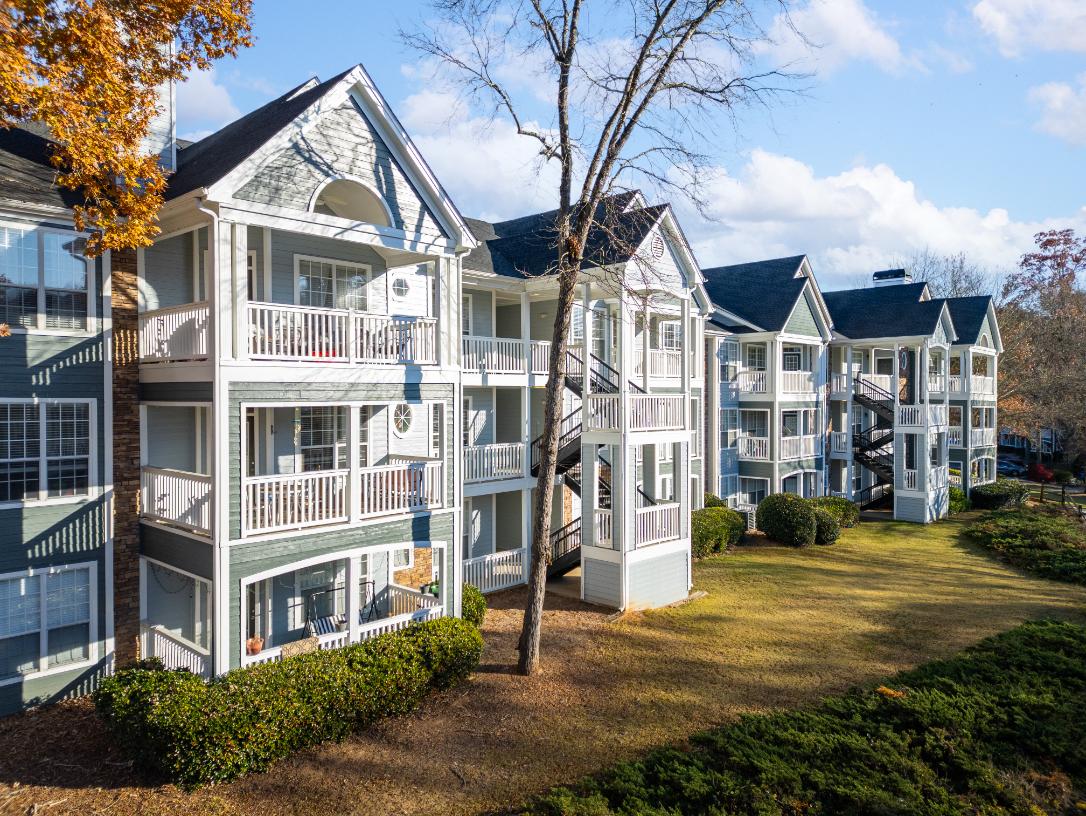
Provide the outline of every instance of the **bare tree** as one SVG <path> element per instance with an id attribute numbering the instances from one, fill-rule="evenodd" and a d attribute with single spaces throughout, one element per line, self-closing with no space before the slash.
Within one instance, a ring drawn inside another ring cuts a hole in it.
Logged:
<path id="1" fill-rule="evenodd" d="M 940 255 L 934 252 L 929 247 L 912 254 L 905 263 L 905 267 L 911 272 L 914 280 L 927 282 L 934 297 L 959 297 L 996 294 L 1000 291 L 1002 275 L 973 262 L 963 253 Z"/>
<path id="2" fill-rule="evenodd" d="M 638 182 L 684 194 L 704 211 L 700 185 L 712 151 L 721 112 L 733 118 L 741 106 L 766 102 L 775 92 L 791 89 L 791 77 L 777 70 L 756 70 L 756 46 L 768 38 L 751 5 L 777 10 L 787 19 L 786 0 L 618 0 L 608 3 L 583 0 L 431 0 L 434 17 L 420 31 L 403 33 L 404 41 L 440 66 L 476 101 L 485 100 L 496 115 L 511 121 L 519 134 L 537 143 L 542 161 L 558 163 L 559 175 L 553 237 L 558 297 L 549 362 L 533 524 L 529 591 L 520 644 L 519 672 L 530 675 L 538 669 L 542 617 L 569 325 L 578 273 L 586 263 L 585 248 L 592 230 L 608 220 L 600 207 L 617 187 Z M 546 78 L 553 100 L 542 104 L 524 86 L 524 77 L 534 73 L 534 79 Z M 589 24 L 588 7 L 597 15 Z"/>

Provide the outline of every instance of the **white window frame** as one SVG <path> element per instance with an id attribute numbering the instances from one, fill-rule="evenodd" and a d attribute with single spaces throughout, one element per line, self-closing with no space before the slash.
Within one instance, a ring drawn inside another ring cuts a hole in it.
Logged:
<path id="1" fill-rule="evenodd" d="M 37 268 L 36 322 L 34 326 L 24 326 L 9 322 L 9 328 L 12 334 L 35 334 L 65 336 L 87 336 L 98 332 L 96 321 L 97 315 L 95 299 L 96 285 L 95 271 L 96 265 L 93 259 L 83 256 L 86 266 L 86 293 L 87 310 L 84 328 L 46 328 L 45 292 L 47 288 L 45 284 L 45 234 L 57 234 L 75 239 L 87 240 L 87 233 L 6 219 L 0 219 L 0 227 L 34 234 L 37 244 Z"/>
<path id="2" fill-rule="evenodd" d="M 397 438 L 404 438 L 411 433 L 415 426 L 417 420 L 416 413 L 417 404 L 413 404 L 405 400 L 393 404 L 389 417 L 389 421 L 392 432 Z M 409 412 L 408 416 L 409 420 L 406 428 L 401 431 L 396 424 L 395 412 L 402 406 L 406 406 Z"/>
<path id="3" fill-rule="evenodd" d="M 473 308 L 473 295 L 470 293 L 461 293 L 461 335 L 466 337 L 474 335 Z"/>
<path id="4" fill-rule="evenodd" d="M 258 292 L 257 287 L 258 272 L 257 263 L 257 252 L 254 250 L 247 250 L 246 276 L 247 290 L 247 299 L 251 302 L 259 302 L 257 296 Z M 265 292 L 265 300 L 268 298 Z"/>
<path id="5" fill-rule="evenodd" d="M 664 501 L 677 501 L 677 497 L 674 491 L 674 478 L 672 474 L 662 474 L 658 476 L 658 483 L 657 496 L 658 498 L 666 496 L 669 497 Z"/>
<path id="6" fill-rule="evenodd" d="M 87 502 L 98 497 L 101 491 L 98 478 L 97 463 L 97 399 L 62 398 L 46 399 L 0 398 L 0 404 L 31 404 L 39 407 L 39 489 L 38 498 L 15 501 L 0 501 L 0 509 L 70 504 Z M 63 405 L 66 404 L 79 404 L 88 406 L 88 483 L 87 492 L 81 495 L 49 497 L 48 491 L 47 408 L 51 405 Z"/>
<path id="7" fill-rule="evenodd" d="M 659 322 L 657 328 L 658 337 L 657 338 L 658 346 L 661 350 L 670 351 L 680 351 L 682 348 L 682 325 L 680 320 L 665 320 Z M 675 332 L 675 337 L 668 338 L 668 335 L 673 328 Z"/>
<path id="8" fill-rule="evenodd" d="M 413 544 L 408 544 L 403 546 L 399 546 L 391 550 L 389 554 L 389 565 L 390 571 L 394 574 L 397 572 L 413 568 L 415 564 L 414 548 Z M 403 564 L 396 564 L 397 554 L 407 552 L 407 561 Z"/>
<path id="9" fill-rule="evenodd" d="M 39 654 L 37 671 L 23 673 L 0 679 L 0 687 L 16 683 L 21 683 L 29 679 L 84 669 L 98 662 L 98 602 L 97 562 L 89 561 L 42 568 L 33 568 L 0 574 L 0 580 L 34 577 L 39 577 L 40 612 L 39 623 Z M 89 603 L 88 640 L 88 657 L 84 660 L 42 669 L 48 657 L 48 620 L 47 615 L 48 583 L 47 576 L 73 570 L 88 570 L 88 599 Z"/>
<path id="10" fill-rule="evenodd" d="M 367 314 L 375 313 L 370 307 L 371 294 L 370 287 L 373 280 L 373 272 L 371 264 L 333 258 L 300 254 L 294 254 L 294 305 L 300 305 L 300 263 L 305 262 L 327 264 L 345 267 L 363 272 L 365 279 L 366 308 L 359 310 L 352 310 Z M 338 307 L 318 307 L 309 305 L 303 308 L 349 311 Z M 333 303 L 336 299 L 336 276 L 333 268 L 332 283 Z"/>
<path id="11" fill-rule="evenodd" d="M 768 348 L 765 342 L 742 343 L 742 365 L 744 370 L 753 371 L 768 371 Z M 748 362 L 750 358 L 750 353 L 755 350 L 761 351 L 761 368 L 755 368 Z"/>
<path id="12" fill-rule="evenodd" d="M 752 477 L 739 475 L 738 479 L 737 488 L 737 503 L 739 498 L 743 497 L 751 491 L 743 489 L 743 481 L 752 482 L 760 482 L 764 484 L 765 497 L 770 496 L 770 479 L 761 477 Z M 745 501 L 740 503 L 746 504 Z"/>

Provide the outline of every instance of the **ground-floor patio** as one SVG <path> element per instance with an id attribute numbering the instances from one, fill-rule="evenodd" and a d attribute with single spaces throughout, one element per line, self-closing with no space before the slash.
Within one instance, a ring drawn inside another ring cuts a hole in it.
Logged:
<path id="1" fill-rule="evenodd" d="M 954 651 L 1029 618 L 1056 617 L 1086 621 L 1086 589 L 1025 577 L 959 540 L 959 520 L 925 526 L 874 521 L 845 532 L 837 546 L 799 550 L 755 546 L 695 565 L 695 588 L 709 594 L 685 605 L 609 621 L 609 613 L 555 593 L 547 599 L 542 675 L 527 680 L 512 674 L 524 588 L 493 594 L 484 632 L 486 648 L 480 673 L 469 683 L 431 701 L 417 714 L 385 723 L 342 744 L 322 746 L 275 765 L 271 772 L 189 795 L 139 779 L 108 742 L 88 706 L 80 702 L 0 721 L 0 813 L 71 813 L 146 814 L 475 813 L 516 803 L 529 794 L 742 714 L 805 705 L 829 694 Z"/>

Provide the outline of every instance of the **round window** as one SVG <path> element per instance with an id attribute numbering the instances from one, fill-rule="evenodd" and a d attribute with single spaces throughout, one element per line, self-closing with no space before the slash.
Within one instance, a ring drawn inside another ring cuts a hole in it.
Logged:
<path id="1" fill-rule="evenodd" d="M 665 245 L 663 239 L 659 234 L 655 234 L 652 239 L 651 244 L 651 252 L 654 258 L 659 259 L 663 257 L 665 250 Z"/>
<path id="2" fill-rule="evenodd" d="M 405 434 L 410 430 L 412 422 L 412 409 L 406 402 L 396 405 L 393 411 L 393 425 L 396 432 L 401 435 Z"/>
<path id="3" fill-rule="evenodd" d="M 395 295 L 400 298 L 406 297 L 409 291 L 409 284 L 406 278 L 401 276 L 396 278 L 393 282 L 392 286 L 392 290 Z"/>

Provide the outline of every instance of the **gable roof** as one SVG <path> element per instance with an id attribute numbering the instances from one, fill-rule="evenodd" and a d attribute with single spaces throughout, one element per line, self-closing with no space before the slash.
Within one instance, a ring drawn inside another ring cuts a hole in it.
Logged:
<path id="1" fill-rule="evenodd" d="M 927 284 L 925 282 L 895 285 L 822 293 L 832 316 L 835 330 L 844 337 L 851 339 L 870 339 L 882 337 L 923 336 L 934 332 L 946 301 L 942 299 L 920 300 Z"/>
<path id="2" fill-rule="evenodd" d="M 66 208 L 81 203 L 82 197 L 78 192 L 61 188 L 56 184 L 57 170 L 50 162 L 52 141 L 26 128 L 13 127 L 5 129 L 0 128 L 0 197 L 30 204 Z"/>
<path id="3" fill-rule="evenodd" d="M 203 187 L 208 187 L 220 180 L 254 153 L 351 72 L 351 68 L 321 83 L 311 79 L 200 140 L 178 150 L 178 170 L 169 178 L 165 197 L 169 200 Z"/>
<path id="4" fill-rule="evenodd" d="M 478 219 L 464 219 L 480 244 L 466 256 L 463 265 L 467 269 L 516 278 L 530 278 L 554 273 L 557 233 L 554 226 L 557 209 L 500 222 L 489 222 Z M 604 200 L 597 209 L 596 223 L 590 231 L 584 252 L 582 270 L 630 260 L 667 209 L 665 205 L 630 208 L 639 193 L 632 191 L 613 195 Z"/>
<path id="5" fill-rule="evenodd" d="M 704 269 L 705 287 L 715 307 L 739 317 L 764 331 L 779 331 L 783 329 L 808 280 L 804 274 L 797 277 L 806 256 L 799 255 L 755 262 Z"/>
<path id="6" fill-rule="evenodd" d="M 974 345 L 978 343 L 980 332 L 992 302 L 992 297 L 988 295 L 978 296 L 956 297 L 946 299 L 947 304 L 958 336 L 956 342 L 960 344 L 967 344 Z"/>

